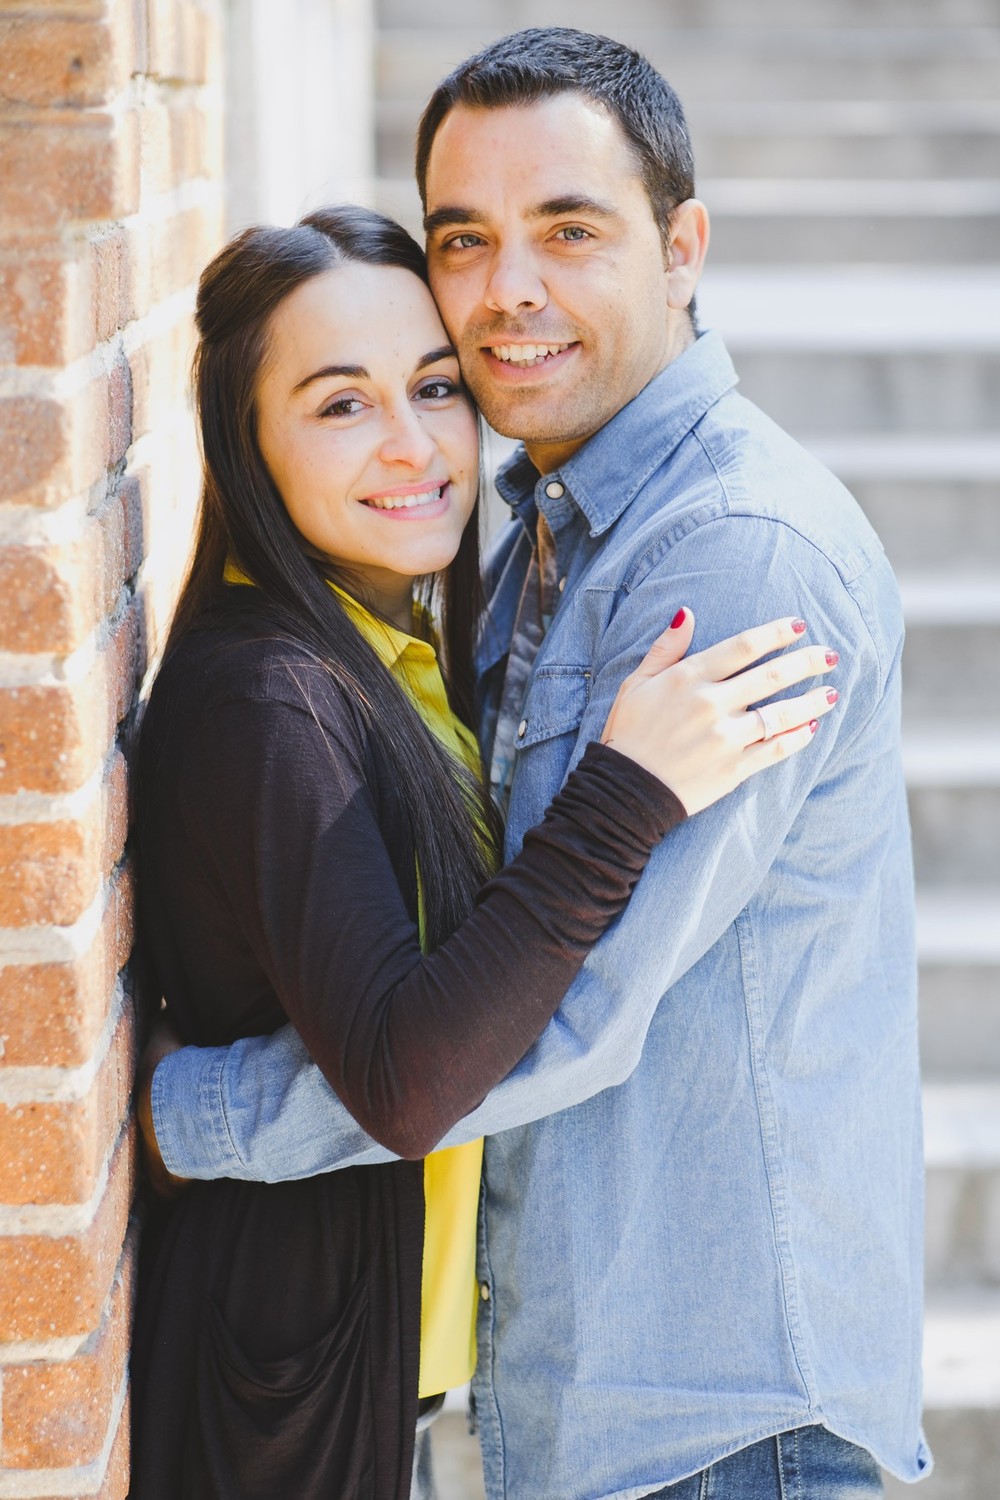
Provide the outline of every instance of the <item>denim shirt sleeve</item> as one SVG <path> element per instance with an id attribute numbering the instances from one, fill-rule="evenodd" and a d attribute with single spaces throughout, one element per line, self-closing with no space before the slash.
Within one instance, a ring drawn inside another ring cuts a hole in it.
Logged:
<path id="1" fill-rule="evenodd" d="M 883 705 L 887 675 L 897 670 L 900 635 L 898 599 L 886 563 L 877 557 L 846 579 L 823 553 L 781 521 L 747 515 L 706 523 L 672 546 L 655 546 L 633 571 L 600 637 L 594 661 L 590 698 L 578 729 L 571 765 L 600 733 L 619 685 L 681 603 L 691 606 L 697 616 L 694 650 L 768 619 L 801 613 L 810 628 L 806 641 L 836 647 L 842 660 L 831 678 L 842 698 L 804 753 L 770 769 L 671 833 L 656 851 L 625 912 L 592 951 L 550 1025 L 510 1075 L 440 1143 L 442 1147 L 520 1125 L 580 1102 L 628 1077 L 637 1064 L 653 1011 L 670 986 L 708 951 L 746 905 L 776 857 L 813 787 L 848 776 Z M 154 1078 L 153 1111 L 158 1139 L 168 1168 L 182 1176 L 279 1180 L 390 1158 L 367 1138 L 335 1096 L 290 1027 L 271 1036 L 238 1042 L 228 1049 L 184 1049 L 162 1062 Z M 539 819 L 556 787 L 534 774 L 529 750 L 518 772 L 528 796 L 524 827 Z"/>

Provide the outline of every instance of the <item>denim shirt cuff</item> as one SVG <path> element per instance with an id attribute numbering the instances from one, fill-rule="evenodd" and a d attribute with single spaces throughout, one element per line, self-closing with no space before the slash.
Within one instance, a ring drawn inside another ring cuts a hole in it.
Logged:
<path id="1" fill-rule="evenodd" d="M 186 1047 L 165 1057 L 154 1070 L 151 1091 L 151 1107 L 155 1132 L 163 1162 L 169 1171 L 183 1178 L 213 1178 L 238 1172 L 242 1165 L 226 1125 L 222 1077 L 228 1049 Z"/>

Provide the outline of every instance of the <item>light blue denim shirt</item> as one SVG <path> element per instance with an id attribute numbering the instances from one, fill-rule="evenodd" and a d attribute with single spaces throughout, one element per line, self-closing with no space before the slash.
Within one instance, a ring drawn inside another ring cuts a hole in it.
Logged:
<path id="1" fill-rule="evenodd" d="M 922 1177 L 911 856 L 899 747 L 901 606 L 880 542 L 842 486 L 735 389 L 736 376 L 720 338 L 704 334 L 561 468 L 543 479 L 519 453 L 499 482 L 515 513 L 491 560 L 492 620 L 480 663 L 487 687 L 506 646 L 526 565 L 536 504 L 550 520 L 565 587 L 528 691 L 509 814 L 506 853 L 511 858 L 591 738 L 598 737 L 619 684 L 682 603 L 696 612 L 695 649 L 777 615 L 802 614 L 812 640 L 838 649 L 841 702 L 804 753 L 759 776 L 673 833 L 656 852 L 625 913 L 598 944 L 537 1046 L 446 1143 L 486 1133 L 479 1367 L 473 1384 L 490 1500 L 635 1500 L 769 1434 L 820 1421 L 908 1480 L 931 1466 L 920 1428 Z M 155 1073 L 153 1110 L 166 1164 L 182 1175 L 283 1179 L 384 1156 L 347 1116 L 289 1028 L 227 1050 L 180 1051 Z"/>

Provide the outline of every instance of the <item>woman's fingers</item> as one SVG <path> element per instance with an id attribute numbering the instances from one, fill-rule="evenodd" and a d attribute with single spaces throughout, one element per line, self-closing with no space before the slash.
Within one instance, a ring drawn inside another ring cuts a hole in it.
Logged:
<path id="1" fill-rule="evenodd" d="M 833 709 L 839 697 L 835 689 L 823 687 L 766 705 L 762 710 L 752 709 L 738 716 L 745 747 L 780 736 L 801 727 L 806 727 Z"/>
<path id="2" fill-rule="evenodd" d="M 687 658 L 685 669 L 706 682 L 721 682 L 751 666 L 762 658 L 800 640 L 806 629 L 805 621 L 792 617 L 786 617 L 741 632 Z"/>
<path id="3" fill-rule="evenodd" d="M 737 778 L 738 782 L 747 780 L 751 775 L 789 758 L 811 744 L 818 727 L 818 722 L 815 718 L 808 723 L 766 741 L 751 744 L 742 755 Z"/>
<path id="4" fill-rule="evenodd" d="M 669 627 L 663 631 L 650 647 L 642 660 L 631 675 L 633 681 L 654 676 L 681 660 L 690 646 L 694 628 L 694 616 L 690 609 L 682 607 L 676 614 Z"/>
<path id="5" fill-rule="evenodd" d="M 723 699 L 734 712 L 765 700 L 804 680 L 830 672 L 839 660 L 837 653 L 824 646 L 809 646 L 790 652 L 748 670 L 720 685 Z"/>

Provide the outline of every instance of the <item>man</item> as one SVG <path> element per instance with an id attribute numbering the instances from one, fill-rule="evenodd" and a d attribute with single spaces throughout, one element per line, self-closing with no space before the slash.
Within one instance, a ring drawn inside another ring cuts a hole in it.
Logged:
<path id="1" fill-rule="evenodd" d="M 691 307 L 709 236 L 706 209 L 695 199 L 689 142 L 677 98 L 642 58 L 608 39 L 555 28 L 510 36 L 459 67 L 434 93 L 420 126 L 417 154 L 432 284 L 471 389 L 491 425 L 524 441 L 498 482 L 514 513 L 488 570 L 493 619 L 480 656 L 484 751 L 508 811 L 508 858 L 601 725 L 621 682 L 680 603 L 692 605 L 704 643 L 790 611 L 840 651 L 841 708 L 813 747 L 687 825 L 655 855 L 626 914 L 593 952 L 554 1022 L 521 1065 L 445 1143 L 488 1134 L 480 1253 L 481 1307 L 475 1401 L 489 1495 L 513 1500 L 637 1500 L 641 1496 L 797 1496 L 813 1500 L 879 1493 L 876 1461 L 911 1481 L 930 1467 L 919 1429 L 921 1169 L 909 840 L 898 750 L 900 623 L 898 596 L 878 542 L 841 486 L 734 390 L 736 376 L 717 335 L 696 336 Z M 151 1102 L 164 1161 L 179 1176 L 291 1177 L 385 1156 L 360 1133 L 288 1030 L 225 1050 L 175 1053 L 155 1071 Z"/>

